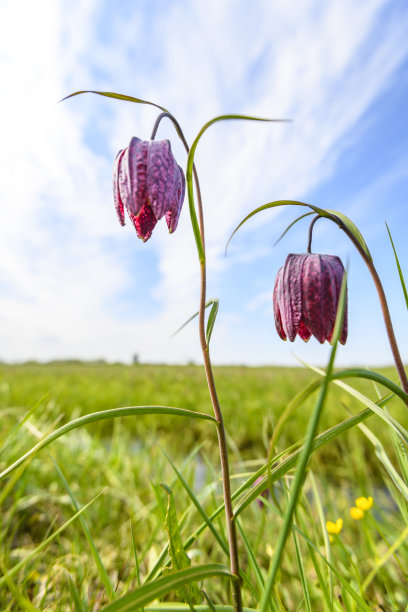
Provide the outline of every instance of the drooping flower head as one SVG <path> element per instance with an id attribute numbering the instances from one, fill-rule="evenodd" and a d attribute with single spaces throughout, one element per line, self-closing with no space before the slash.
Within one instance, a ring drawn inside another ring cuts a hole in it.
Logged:
<path id="1" fill-rule="evenodd" d="M 278 334 L 284 340 L 288 339 L 293 342 L 297 335 L 307 342 L 312 335 L 321 343 L 332 340 L 344 269 L 342 262 L 337 256 L 312 254 L 305 254 L 289 254 L 283 267 L 279 270 L 276 278 L 273 296 L 275 323 Z M 340 342 L 344 344 L 347 338 L 347 304 L 346 304 Z"/>
<path id="2" fill-rule="evenodd" d="M 121 225 L 125 224 L 124 207 L 126 209 L 139 237 L 145 242 L 149 239 L 158 220 L 165 216 L 170 233 L 176 230 L 185 194 L 185 180 L 183 171 L 177 164 L 172 153 L 169 140 L 155 141 L 143 141 L 136 137 L 132 137 L 128 147 L 118 153 L 115 159 L 113 167 L 113 185 L 115 206 Z"/>

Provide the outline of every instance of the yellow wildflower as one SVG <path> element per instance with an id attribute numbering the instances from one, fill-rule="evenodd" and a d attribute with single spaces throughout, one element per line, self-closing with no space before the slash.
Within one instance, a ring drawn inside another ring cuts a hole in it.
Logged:
<path id="1" fill-rule="evenodd" d="M 352 519 L 357 520 L 361 520 L 364 516 L 364 511 L 362 508 L 358 507 L 351 507 L 350 510 L 350 515 Z"/>
<path id="2" fill-rule="evenodd" d="M 337 519 L 335 523 L 331 521 L 327 521 L 326 524 L 326 528 L 328 533 L 330 534 L 334 534 L 338 535 L 341 531 L 343 526 L 343 519 L 339 518 L 340 519 Z"/>
<path id="3" fill-rule="evenodd" d="M 361 510 L 365 511 L 369 509 L 373 506 L 373 499 L 371 496 L 367 498 L 365 497 L 360 497 L 355 500 L 355 501 L 357 508 L 361 509 Z"/>

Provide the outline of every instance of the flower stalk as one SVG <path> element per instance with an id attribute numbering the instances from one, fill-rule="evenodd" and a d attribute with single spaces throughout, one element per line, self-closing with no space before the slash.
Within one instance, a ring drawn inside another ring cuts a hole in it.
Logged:
<path id="1" fill-rule="evenodd" d="M 330 218 L 339 225 L 339 226 L 346 234 L 359 252 L 367 267 L 373 280 L 378 296 L 386 329 L 387 334 L 394 361 L 400 380 L 403 390 L 408 394 L 408 380 L 402 360 L 395 335 L 387 300 L 382 283 L 372 260 L 367 254 L 355 237 L 339 217 L 332 215 Z M 308 252 L 310 252 L 313 227 L 318 218 L 322 217 L 319 213 L 312 221 L 310 225 L 309 232 Z"/>
<path id="2" fill-rule="evenodd" d="M 197 171 L 193 162 L 192 169 L 196 189 L 198 217 L 198 225 L 201 242 L 199 253 L 200 267 L 200 279 L 199 326 L 199 336 L 207 382 L 211 401 L 217 425 L 217 432 L 221 467 L 224 501 L 226 516 L 230 558 L 230 569 L 235 578 L 232 583 L 233 604 L 235 612 L 242 612 L 242 603 L 241 586 L 239 576 L 239 560 L 236 527 L 232 504 L 227 443 L 221 408 L 216 389 L 209 349 L 206 337 L 205 328 L 206 292 L 207 279 L 206 272 L 205 239 L 204 218 L 202 200 Z M 172 114 L 166 111 L 158 116 L 152 131 L 151 140 L 155 138 L 160 122 L 164 118 L 170 118 L 188 154 L 190 153 L 190 149 L 179 124 Z M 187 176 L 188 190 L 192 189 Z"/>

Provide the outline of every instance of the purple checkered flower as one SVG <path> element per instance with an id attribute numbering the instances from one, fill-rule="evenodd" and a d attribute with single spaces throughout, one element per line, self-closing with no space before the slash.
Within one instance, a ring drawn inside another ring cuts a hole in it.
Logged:
<path id="1" fill-rule="evenodd" d="M 185 194 L 185 180 L 183 172 L 174 159 L 169 141 L 143 141 L 136 137 L 132 137 L 128 147 L 118 153 L 115 159 L 113 167 L 113 185 L 115 206 L 121 225 L 125 224 L 124 207 L 126 209 L 139 237 L 145 242 L 149 239 L 158 220 L 165 216 L 170 233 L 174 232 L 177 226 Z"/>
<path id="2" fill-rule="evenodd" d="M 337 311 L 344 269 L 342 262 L 337 256 L 312 254 L 289 254 L 283 267 L 279 270 L 276 278 L 273 296 L 275 323 L 278 334 L 284 340 L 288 339 L 293 342 L 297 335 L 306 342 L 313 335 L 321 344 L 326 340 L 331 342 Z M 340 338 L 340 343 L 345 344 L 347 337 L 347 303 Z"/>

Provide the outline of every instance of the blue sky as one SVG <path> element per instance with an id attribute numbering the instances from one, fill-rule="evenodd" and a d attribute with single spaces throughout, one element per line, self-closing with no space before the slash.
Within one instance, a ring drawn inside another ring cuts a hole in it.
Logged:
<path id="1" fill-rule="evenodd" d="M 170 236 L 161 222 L 148 243 L 140 242 L 130 224 L 121 229 L 113 208 L 111 169 L 115 154 L 135 135 L 148 140 L 157 113 L 155 109 L 86 94 L 57 105 L 60 98 L 79 89 L 111 90 L 151 100 L 169 108 L 179 120 L 190 144 L 203 124 L 215 115 L 232 112 L 293 119 L 287 124 L 224 123 L 211 127 L 198 146 L 196 158 L 204 200 L 208 255 L 208 296 L 220 298 L 220 309 L 213 335 L 212 348 L 214 363 L 297 364 L 295 355 L 319 365 L 327 362 L 329 347 L 316 341 L 283 343 L 275 333 L 271 298 L 276 273 L 289 252 L 305 252 L 308 221 L 298 223 L 276 247 L 274 241 L 300 210 L 267 211 L 252 220 L 235 236 L 226 259 L 223 252 L 231 231 L 250 210 L 268 201 L 291 198 L 338 210 L 350 216 L 364 234 L 384 283 L 403 356 L 408 359 L 407 313 L 384 221 L 389 223 L 403 268 L 407 273 L 408 131 L 408 6 L 404 0 L 335 1 L 255 0 L 177 0 L 173 1 L 43 0 L 36 3 L 5 0 L 0 4 L 1 155 L 0 300 L 0 360 L 13 361 L 31 359 L 78 358 L 129 361 L 136 352 L 142 361 L 177 363 L 201 360 L 195 321 L 173 338 L 171 333 L 198 308 L 199 268 L 186 204 L 176 233 Z M 381 365 L 392 361 L 374 288 L 360 257 L 338 228 L 322 219 L 315 227 L 313 251 L 339 255 L 349 266 L 349 340 L 339 351 L 337 364 Z M 170 139 L 178 163 L 185 169 L 186 155 L 171 125 L 163 121 L 157 137 Z"/>

